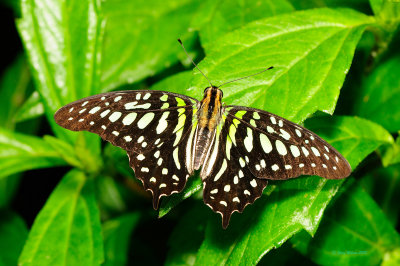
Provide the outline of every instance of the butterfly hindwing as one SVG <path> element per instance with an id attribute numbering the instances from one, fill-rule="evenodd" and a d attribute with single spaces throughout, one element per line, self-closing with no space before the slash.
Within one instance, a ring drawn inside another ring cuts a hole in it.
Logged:
<path id="1" fill-rule="evenodd" d="M 280 117 L 270 113 L 256 109 L 238 106 L 227 106 L 226 111 L 227 121 L 232 120 L 232 126 L 236 126 L 229 131 L 229 136 L 233 141 L 232 149 L 237 149 L 241 156 L 246 159 L 246 163 L 251 171 L 256 177 L 266 179 L 284 179 L 293 178 L 302 175 L 316 175 L 330 179 L 336 179 L 348 176 L 351 172 L 351 168 L 345 158 L 330 145 L 314 133 L 300 126 Z"/>
<path id="2" fill-rule="evenodd" d="M 267 185 L 267 180 L 263 179 L 259 179 L 255 177 L 246 165 L 244 157 L 239 153 L 237 149 L 230 149 L 228 154 L 226 149 L 229 148 L 229 129 L 232 124 L 231 120 L 227 119 L 224 123 L 220 125 L 218 131 L 207 158 L 201 173 L 204 188 L 203 195 L 204 202 L 214 211 L 221 214 L 224 229 L 228 226 L 231 215 L 234 211 L 242 212 L 245 207 L 253 202 L 262 195 L 262 191 Z"/>
<path id="3" fill-rule="evenodd" d="M 181 191 L 185 186 L 187 178 L 190 174 L 185 167 L 185 151 L 192 126 L 193 114 L 196 109 L 197 100 L 186 96 L 172 93 L 146 90 L 147 91 L 126 91 L 105 93 L 82 99 L 62 107 L 55 115 L 56 122 L 65 128 L 76 131 L 86 130 L 97 134 L 114 145 L 125 149 L 128 153 L 130 164 L 135 172 L 136 177 L 143 181 L 144 187 L 153 193 L 153 207 L 158 209 L 158 203 L 161 196 Z"/>

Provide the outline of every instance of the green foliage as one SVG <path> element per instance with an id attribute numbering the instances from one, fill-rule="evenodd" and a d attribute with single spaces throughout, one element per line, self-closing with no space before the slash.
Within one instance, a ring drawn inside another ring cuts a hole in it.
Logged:
<path id="1" fill-rule="evenodd" d="M 36 265 L 40 264 L 57 265 L 97 265 L 103 261 L 103 246 L 99 216 L 99 212 L 96 203 L 92 180 L 87 178 L 83 173 L 76 170 L 73 170 L 65 175 L 63 179 L 55 189 L 45 205 L 37 217 L 26 242 L 23 250 L 19 259 L 20 265 Z"/>
<path id="2" fill-rule="evenodd" d="M 274 248 L 274 256 L 296 254 L 321 265 L 385 264 L 394 265 L 399 263 L 400 249 L 398 196 L 400 192 L 400 85 L 398 77 L 400 62 L 397 48 L 399 44 L 400 4 L 390 0 L 350 1 L 265 1 L 235 0 L 201 1 L 197 0 L 171 1 L 22 0 L 20 5 L 15 5 L 16 22 L 27 60 L 21 54 L 7 69 L 0 81 L 0 208 L 0 263 L 28 265 L 107 265 L 163 263 L 168 265 L 257 264 L 265 255 L 266 261 Z M 197 69 L 193 70 L 177 41 L 180 37 L 203 71 L 216 86 L 273 66 L 273 70 L 223 86 L 224 102 L 263 109 L 304 125 L 328 141 L 344 155 L 352 166 L 354 175 L 345 180 L 328 180 L 318 177 L 303 177 L 286 181 L 271 181 L 263 196 L 241 214 L 234 214 L 227 230 L 222 230 L 220 218 L 201 202 L 202 183 L 197 174 L 190 178 L 184 191 L 163 199 L 158 214 L 151 210 L 150 195 L 144 191 L 129 167 L 125 151 L 107 144 L 102 151 L 99 137 L 93 134 L 67 131 L 55 124 L 53 117 L 56 110 L 67 103 L 94 94 L 123 88 L 164 90 L 201 98 L 207 82 Z M 23 179 L 27 170 L 60 166 L 72 168 L 61 180 L 37 215 L 30 229 L 24 216 L 17 214 L 10 203 L 15 196 L 24 197 L 18 190 L 20 175 Z M 341 89 L 346 78 L 346 90 Z"/>

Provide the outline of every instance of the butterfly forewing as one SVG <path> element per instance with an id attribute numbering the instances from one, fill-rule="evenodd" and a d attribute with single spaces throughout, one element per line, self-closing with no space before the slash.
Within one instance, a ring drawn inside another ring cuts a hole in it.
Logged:
<path id="1" fill-rule="evenodd" d="M 69 104 L 60 109 L 55 115 L 56 122 L 65 128 L 76 131 L 86 130 L 98 134 L 105 140 L 128 151 L 131 166 L 134 170 L 136 175 L 143 183 L 145 188 L 150 190 L 153 194 L 153 207 L 158 208 L 159 197 L 181 191 L 185 185 L 187 178 L 190 174 L 185 167 L 185 152 L 194 118 L 193 114 L 196 110 L 197 100 L 185 96 L 172 93 L 156 91 L 121 91 L 95 95 Z"/>
<path id="2" fill-rule="evenodd" d="M 346 159 L 330 145 L 312 132 L 300 126 L 273 114 L 260 110 L 238 106 L 226 106 L 226 121 L 231 121 L 231 127 L 236 127 L 229 130 L 229 137 L 234 141 L 231 150 L 237 149 L 241 156 L 245 158 L 246 163 L 250 170 L 256 177 L 266 179 L 284 179 L 293 178 L 302 175 L 318 175 L 330 179 L 335 179 L 347 177 L 351 173 L 351 168 Z"/>

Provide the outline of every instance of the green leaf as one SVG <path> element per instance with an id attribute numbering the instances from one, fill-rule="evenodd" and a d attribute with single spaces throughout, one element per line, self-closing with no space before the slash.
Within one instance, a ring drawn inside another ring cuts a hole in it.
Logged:
<path id="1" fill-rule="evenodd" d="M 321 265 L 379 265 L 384 257 L 390 257 L 392 252 L 399 252 L 400 241 L 400 237 L 375 202 L 370 198 L 368 194 L 357 185 L 354 185 L 345 192 L 326 214 L 315 237 L 311 238 L 307 233 L 303 232 L 292 239 L 292 243 L 300 252 L 309 257 L 315 262 Z"/>
<path id="2" fill-rule="evenodd" d="M 285 0 L 277 1 L 270 0 L 264 1 L 240 0 L 226 1 L 220 0 L 218 1 L 212 1 L 216 4 L 215 9 L 211 12 L 207 9 L 210 14 L 209 22 L 202 27 L 200 31 L 201 42 L 206 51 L 206 52 L 212 47 L 214 43 L 217 43 L 225 38 L 224 35 L 229 32 L 241 27 L 250 22 L 264 18 L 294 11 L 294 9 L 290 3 Z"/>
<path id="3" fill-rule="evenodd" d="M 26 50 L 38 91 L 42 98 L 47 117 L 56 135 L 68 139 L 72 143 L 76 136 L 72 133 L 59 127 L 54 121 L 53 116 L 57 109 L 68 103 L 95 93 L 99 91 L 100 73 L 101 46 L 104 24 L 99 14 L 100 2 L 95 0 L 88 0 L 83 2 L 79 0 L 64 1 L 40 0 L 22 0 L 21 4 L 22 12 L 22 18 L 17 20 L 18 29 Z"/>
<path id="4" fill-rule="evenodd" d="M 360 94 L 354 104 L 354 114 L 371 120 L 381 125 L 391 132 L 395 132 L 400 130 L 400 108 L 397 107 L 400 106 L 400 81 L 398 77 L 398 70 L 400 67 L 400 57 L 398 56 L 393 58 L 376 68 L 374 72 L 365 79 L 362 86 L 359 90 Z"/>
<path id="5" fill-rule="evenodd" d="M 163 217 L 177 205 L 181 202 L 187 198 L 188 198 L 197 192 L 202 189 L 202 184 L 201 179 L 198 174 L 196 174 L 189 179 L 183 191 L 177 194 L 174 194 L 168 197 L 164 198 L 163 197 L 159 211 L 159 218 Z"/>
<path id="6" fill-rule="evenodd" d="M 400 211 L 400 206 L 398 203 L 400 192 L 400 165 L 396 165 L 391 167 L 383 168 L 377 168 L 367 172 L 361 179 L 361 184 L 366 191 L 372 196 L 375 201 L 380 207 L 386 216 L 393 226 L 396 226 L 398 222 Z"/>
<path id="7" fill-rule="evenodd" d="M 18 55 L 16 58 L 1 76 L 0 85 L 0 127 L 10 130 L 15 129 L 16 125 L 15 113 L 26 97 L 27 92 L 32 87 L 31 77 L 27 63 L 23 55 Z M 10 176 L 0 178 L 0 209 L 6 207 L 12 199 L 18 187 L 20 180 L 20 175 L 8 175 Z M 25 126 L 23 131 L 30 131 L 30 127 Z"/>
<path id="8" fill-rule="evenodd" d="M 309 9 L 327 7 L 331 7 L 335 8 L 340 7 L 347 7 L 352 8 L 356 10 L 363 11 L 370 11 L 367 1 L 363 0 L 313 0 L 303 1 L 293 0 L 289 0 L 295 8 L 299 10 L 304 9 Z"/>
<path id="9" fill-rule="evenodd" d="M 155 84 L 150 88 L 151 90 L 172 91 L 176 90 L 176 88 L 178 88 L 183 92 L 189 88 L 191 79 L 192 79 L 192 71 L 184 71 L 168 77 L 160 81 Z"/>
<path id="10" fill-rule="evenodd" d="M 55 151 L 57 151 L 60 156 L 61 157 L 72 166 L 74 166 L 80 169 L 84 170 L 82 163 L 79 159 L 75 154 L 74 147 L 72 146 L 68 143 L 60 139 L 56 138 L 52 136 L 44 136 L 44 141 L 48 143 Z"/>
<path id="11" fill-rule="evenodd" d="M 256 21 L 224 36 L 213 48 L 199 66 L 214 84 L 219 85 L 228 81 L 258 72 L 272 65 L 274 69 L 259 75 L 229 84 L 224 87 L 224 101 L 229 104 L 235 104 L 253 107 L 266 110 L 296 122 L 302 121 L 318 110 L 332 114 L 343 82 L 351 63 L 356 45 L 366 25 L 375 21 L 369 17 L 348 9 L 313 9 L 315 10 L 300 11 Z M 196 71 L 191 87 L 186 94 L 192 96 L 199 97 L 207 85 L 207 81 Z"/>
<path id="12" fill-rule="evenodd" d="M 103 49 L 104 53 L 104 58 L 102 66 L 102 86 L 103 90 L 109 90 L 126 83 L 132 83 L 154 74 L 178 62 L 178 54 L 183 52 L 176 39 L 181 37 L 185 44 L 192 42 L 194 35 L 188 31 L 191 19 L 201 1 L 199 0 L 171 0 L 169 1 L 157 0 L 151 2 L 144 0 L 136 1 L 110 0 L 103 3 L 104 14 L 107 19 L 106 31 Z"/>
<path id="13" fill-rule="evenodd" d="M 0 178 L 0 209 L 3 209 L 8 207 L 12 201 L 15 195 L 16 193 L 17 195 L 19 185 L 21 180 L 21 175 L 19 174 L 14 174 L 16 175 L 12 175 L 5 177 Z"/>
<path id="14" fill-rule="evenodd" d="M 400 162 L 400 137 L 398 136 L 396 140 L 396 142 L 391 145 L 385 146 L 380 149 L 380 153 L 382 158 L 382 162 L 385 167 L 386 167 L 390 165 L 399 164 Z"/>
<path id="15" fill-rule="evenodd" d="M 204 238 L 204 232 L 207 219 L 206 218 L 210 215 L 209 208 L 199 201 L 191 207 L 191 209 L 182 216 L 171 234 L 168 242 L 169 246 L 169 249 L 165 265 L 171 266 L 186 265 L 194 265 L 197 252 Z M 190 236 L 190 241 L 188 241 L 188 236 Z"/>
<path id="16" fill-rule="evenodd" d="M 45 205 L 36 218 L 29 235 L 19 260 L 19 265 L 97 265 L 103 262 L 103 246 L 99 213 L 96 203 L 92 180 L 88 179 L 82 172 L 76 170 L 72 170 L 65 176 L 52 193 Z"/>
<path id="17" fill-rule="evenodd" d="M 35 90 L 31 95 L 18 110 L 15 115 L 15 119 L 18 123 L 19 122 L 31 119 L 36 118 L 44 114 L 44 107 L 41 100 L 39 93 Z"/>
<path id="18" fill-rule="evenodd" d="M 0 213 L 1 220 L 0 221 L 0 265 L 17 265 L 18 259 L 21 252 L 26 239 L 28 235 L 28 230 L 26 225 L 24 221 L 17 214 L 3 210 Z"/>
<path id="19" fill-rule="evenodd" d="M 379 18 L 387 21 L 391 20 L 400 21 L 400 6 L 398 1 L 392 0 L 370 0 L 371 7 L 375 15 Z"/>
<path id="20" fill-rule="evenodd" d="M 1 78 L 0 85 L 0 114 L 1 112 L 0 121 L 0 126 L 10 129 L 14 129 L 16 121 L 14 119 L 15 113 L 20 105 L 22 104 L 26 96 L 26 92 L 31 84 L 31 77 L 27 63 L 25 59 L 22 55 L 19 55 L 14 62 L 10 65 Z"/>
<path id="21" fill-rule="evenodd" d="M 33 169 L 66 165 L 66 162 L 62 158 L 59 153 L 55 150 L 47 143 L 40 138 L 13 132 L 0 128 L 0 178 L 24 171 Z"/>
<path id="22" fill-rule="evenodd" d="M 104 265 L 126 265 L 129 245 L 132 236 L 131 235 L 138 222 L 140 217 L 139 213 L 130 213 L 108 221 L 103 224 L 104 243 L 105 255 L 105 260 Z"/>
<path id="23" fill-rule="evenodd" d="M 343 149 L 347 151 L 346 159 L 348 160 L 354 169 L 365 157 L 380 146 L 383 145 L 389 145 L 393 143 L 393 137 L 381 126 L 372 122 L 362 118 L 354 117 L 339 116 L 334 118 L 314 118 L 306 121 L 305 126 L 312 131 L 317 132 L 323 136 L 328 136 L 328 139 L 335 139 L 335 145 L 339 150 Z"/>
<path id="24" fill-rule="evenodd" d="M 316 176 L 310 177 L 293 179 L 285 181 L 269 181 L 278 187 L 267 197 L 262 197 L 246 208 L 243 214 L 233 216 L 227 230 L 221 229 L 220 218 L 215 215 L 208 222 L 205 239 L 198 253 L 196 264 L 200 265 L 207 264 L 236 264 L 249 265 L 255 264 L 270 250 L 279 246 L 296 233 L 304 229 L 310 234 L 314 234 L 322 217 L 323 213 L 331 198 L 335 195 L 343 180 L 327 180 Z M 329 142 L 345 156 L 354 169 L 360 161 L 382 144 L 388 143 L 392 140 L 390 135 L 378 125 L 360 118 L 344 117 L 325 117 L 306 120 L 306 126 Z M 376 134 L 371 134 L 370 129 L 375 130 Z M 352 145 L 347 145 L 347 140 Z"/>

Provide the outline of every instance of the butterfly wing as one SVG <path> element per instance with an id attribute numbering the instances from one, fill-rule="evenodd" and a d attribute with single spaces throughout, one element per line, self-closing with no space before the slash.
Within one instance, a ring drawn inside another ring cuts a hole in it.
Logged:
<path id="1" fill-rule="evenodd" d="M 157 210 L 160 197 L 182 191 L 190 174 L 185 166 L 185 152 L 188 141 L 192 126 L 193 115 L 197 107 L 197 100 L 186 96 L 167 92 L 142 90 L 137 91 L 125 91 L 105 93 L 85 98 L 67 105 L 58 110 L 55 115 L 55 121 L 64 128 L 75 131 L 89 131 L 97 134 L 114 145 L 125 149 L 128 153 L 130 164 L 136 175 L 143 183 L 145 189 L 151 191 L 153 195 L 153 207 Z"/>
<path id="2" fill-rule="evenodd" d="M 346 178 L 352 170 L 345 158 L 330 145 L 312 132 L 298 125 L 273 114 L 261 110 L 237 106 L 227 106 L 224 111 L 223 120 L 218 128 L 217 136 L 211 148 L 201 173 L 204 187 L 203 201 L 216 212 L 221 213 L 224 229 L 228 226 L 231 215 L 234 211 L 242 212 L 247 205 L 252 203 L 262 195 L 262 191 L 266 187 L 268 179 L 278 180 L 292 178 L 302 175 L 317 175 L 331 179 Z"/>
<path id="3" fill-rule="evenodd" d="M 227 120 L 233 121 L 234 128 L 230 129 L 229 135 L 233 142 L 232 149 L 237 149 L 242 156 L 246 158 L 246 164 L 254 175 L 259 178 L 266 179 L 287 179 L 296 177 L 302 175 L 317 175 L 329 179 L 337 179 L 344 178 L 350 175 L 351 171 L 351 167 L 345 158 L 333 147 L 317 135 L 307 129 L 276 115 L 261 110 L 238 106 L 226 106 Z"/>
<path id="4" fill-rule="evenodd" d="M 232 124 L 232 119 L 226 117 L 224 122 L 219 125 L 217 131 L 214 141 L 211 145 L 210 150 L 200 174 L 203 180 L 203 200 L 213 211 L 221 214 L 223 227 L 227 228 L 232 213 L 236 211 L 242 212 L 247 205 L 252 203 L 262 195 L 262 191 L 267 185 L 268 180 L 256 178 L 247 166 L 244 158 L 238 149 L 230 149 L 229 143 L 233 143 L 229 136 L 229 129 Z"/>

